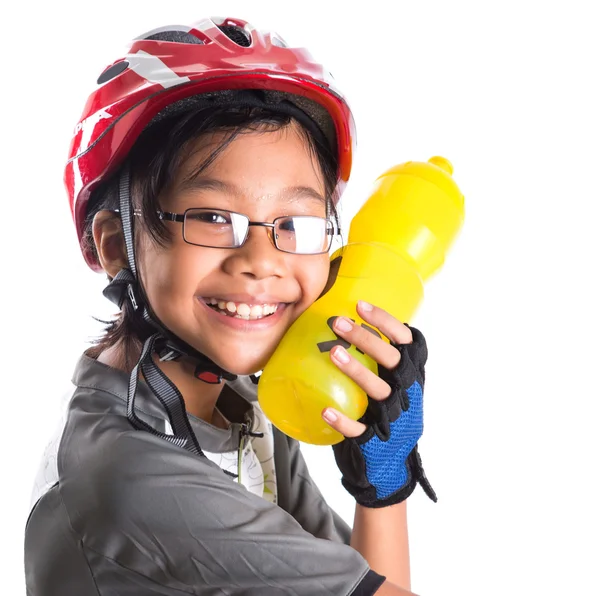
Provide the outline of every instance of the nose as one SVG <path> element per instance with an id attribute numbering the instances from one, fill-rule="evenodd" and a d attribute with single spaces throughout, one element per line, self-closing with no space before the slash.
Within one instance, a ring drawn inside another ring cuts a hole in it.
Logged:
<path id="1" fill-rule="evenodd" d="M 245 244 L 238 248 L 228 250 L 223 266 L 226 272 L 233 275 L 244 275 L 256 279 L 264 279 L 270 277 L 284 277 L 286 270 L 286 253 L 276 249 L 271 237 L 271 229 L 260 226 L 250 226 Z"/>

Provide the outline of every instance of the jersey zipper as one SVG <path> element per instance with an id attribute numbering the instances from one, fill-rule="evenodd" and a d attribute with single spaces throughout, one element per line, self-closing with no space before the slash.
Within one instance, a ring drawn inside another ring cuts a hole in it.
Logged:
<path id="1" fill-rule="evenodd" d="M 240 485 L 242 483 L 241 479 L 242 465 L 242 456 L 249 437 L 258 437 L 262 438 L 264 435 L 264 433 L 258 432 L 253 432 L 250 428 L 250 423 L 245 422 L 240 425 L 240 437 L 238 451 L 238 457 L 237 466 L 238 476 L 237 480 Z"/>

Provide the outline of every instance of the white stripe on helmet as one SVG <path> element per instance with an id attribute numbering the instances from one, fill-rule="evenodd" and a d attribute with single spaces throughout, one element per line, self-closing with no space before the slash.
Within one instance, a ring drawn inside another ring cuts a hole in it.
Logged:
<path id="1" fill-rule="evenodd" d="M 180 76 L 171 69 L 159 58 L 144 51 L 140 50 L 134 54 L 129 54 L 125 57 L 129 64 L 129 68 L 143 78 L 152 83 L 156 83 L 162 85 L 165 89 L 171 87 L 185 83 L 190 81 L 189 77 L 184 77 Z"/>

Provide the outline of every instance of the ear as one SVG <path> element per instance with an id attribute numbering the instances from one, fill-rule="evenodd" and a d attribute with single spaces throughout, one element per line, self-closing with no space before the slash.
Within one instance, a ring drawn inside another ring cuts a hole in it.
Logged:
<path id="1" fill-rule="evenodd" d="M 113 279 L 121 269 L 128 268 L 128 263 L 125 243 L 119 214 L 108 210 L 101 210 L 94 217 L 92 228 L 93 236 L 100 264 L 106 273 Z"/>

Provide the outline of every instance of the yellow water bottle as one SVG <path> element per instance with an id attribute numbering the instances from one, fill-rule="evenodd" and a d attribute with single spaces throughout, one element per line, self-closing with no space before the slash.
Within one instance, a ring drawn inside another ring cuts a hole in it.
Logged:
<path id="1" fill-rule="evenodd" d="M 342 257 L 338 274 L 330 290 L 303 313 L 289 329 L 263 371 L 258 386 L 259 404 L 274 425 L 289 436 L 307 443 L 329 445 L 339 442 L 344 438 L 322 420 L 321 413 L 325 407 L 333 407 L 355 420 L 363 415 L 367 406 L 367 395 L 331 362 L 329 352 L 334 345 L 342 343 L 355 358 L 376 373 L 377 365 L 373 360 L 336 336 L 331 327 L 336 316 L 346 316 L 368 327 L 356 312 L 357 301 L 364 300 L 384 309 L 403 322 L 409 322 L 423 297 L 423 283 L 442 266 L 447 252 L 462 226 L 464 218 L 464 198 L 452 177 L 452 165 L 443 157 L 433 157 L 427 162 L 408 162 L 391 168 L 377 179 L 373 193 L 352 220 L 347 245 L 332 255 Z"/>

